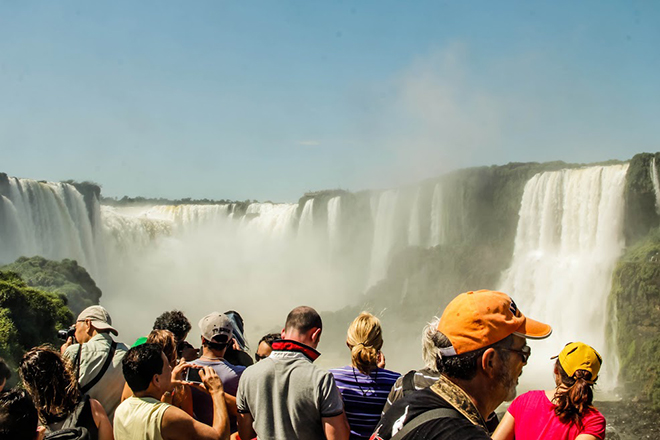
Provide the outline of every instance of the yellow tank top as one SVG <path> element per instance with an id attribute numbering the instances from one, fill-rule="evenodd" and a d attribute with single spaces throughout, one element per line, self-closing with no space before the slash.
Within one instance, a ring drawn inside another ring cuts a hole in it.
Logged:
<path id="1" fill-rule="evenodd" d="M 141 398 L 132 396 L 120 404 L 115 413 L 113 430 L 115 440 L 162 440 L 161 429 L 162 418 L 164 413 L 171 405 L 149 397 Z"/>

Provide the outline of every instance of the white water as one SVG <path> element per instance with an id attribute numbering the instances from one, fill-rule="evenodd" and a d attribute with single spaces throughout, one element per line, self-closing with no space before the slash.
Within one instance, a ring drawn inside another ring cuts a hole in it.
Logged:
<path id="1" fill-rule="evenodd" d="M 510 294 L 524 314 L 553 326 L 553 335 L 545 341 L 531 341 L 533 355 L 521 379 L 523 387 L 538 386 L 540 377 L 548 386 L 552 386 L 552 361 L 548 358 L 558 353 L 567 342 L 582 341 L 595 347 L 604 357 L 604 363 L 598 383 L 601 389 L 610 390 L 615 386 L 618 367 L 615 354 L 606 342 L 607 300 L 611 287 L 612 272 L 624 246 L 623 228 L 625 175 L 628 164 L 549 172 L 535 175 L 525 186 L 521 207 L 512 265 L 504 274 L 500 289 Z"/>
<path id="2" fill-rule="evenodd" d="M 653 185 L 655 197 L 655 203 L 656 211 L 660 216 L 660 182 L 657 170 L 655 157 L 654 156 L 651 162 L 650 175 Z"/>
<path id="3" fill-rule="evenodd" d="M 94 276 L 98 275 L 98 268 L 95 237 L 83 197 L 72 185 L 64 183 L 39 182 L 28 179 L 19 179 L 9 177 L 9 196 L 2 196 L 1 203 L 5 218 L 3 224 L 4 231 L 0 236 L 0 261 L 9 263 L 21 256 L 31 256 L 40 255 L 49 259 L 57 259 L 68 258 L 75 259 Z"/>
<path id="4" fill-rule="evenodd" d="M 437 183 L 434 189 L 431 210 L 431 231 L 429 247 L 437 246 L 446 242 L 444 222 L 443 221 L 444 210 L 443 203 L 443 192 L 441 184 Z"/>
<path id="5" fill-rule="evenodd" d="M 418 188 L 416 192 L 410 213 L 408 231 L 408 246 L 419 246 L 421 243 L 420 214 L 421 192 L 421 188 Z"/>
<path id="6" fill-rule="evenodd" d="M 385 277 L 390 259 L 392 250 L 395 244 L 395 232 L 396 210 L 399 193 L 395 190 L 389 190 L 376 195 L 372 196 L 372 200 L 377 199 L 377 201 L 371 203 L 374 221 L 374 227 L 372 248 L 371 255 L 371 265 L 368 286 L 372 286 Z"/>

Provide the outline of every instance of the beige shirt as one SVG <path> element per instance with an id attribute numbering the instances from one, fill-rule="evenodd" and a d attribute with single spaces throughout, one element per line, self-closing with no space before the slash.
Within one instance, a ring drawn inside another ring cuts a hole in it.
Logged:
<path id="1" fill-rule="evenodd" d="M 115 440 L 162 440 L 161 429 L 162 419 L 165 412 L 171 405 L 149 397 L 140 398 L 132 396 L 120 404 L 115 413 L 114 426 L 114 436 Z"/>
<path id="2" fill-rule="evenodd" d="M 112 423 L 115 410 L 121 401 L 121 396 L 125 382 L 122 370 L 122 360 L 128 349 L 123 343 L 118 343 L 112 362 L 99 382 L 87 393 L 90 397 L 99 401 L 105 410 Z M 82 345 L 79 375 L 79 385 L 84 386 L 98 375 L 109 353 L 112 338 L 109 333 L 99 333 Z M 81 344 L 73 344 L 66 349 L 64 356 L 74 362 Z M 74 363 L 74 371 L 76 366 Z"/>

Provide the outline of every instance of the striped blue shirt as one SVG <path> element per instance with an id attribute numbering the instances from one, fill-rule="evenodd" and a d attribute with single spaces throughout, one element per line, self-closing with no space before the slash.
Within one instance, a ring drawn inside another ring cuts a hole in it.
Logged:
<path id="1" fill-rule="evenodd" d="M 351 432 L 350 440 L 359 439 L 368 439 L 377 425 L 391 388 L 400 374 L 386 369 L 377 368 L 368 375 L 361 373 L 358 369 L 351 366 L 344 367 L 330 370 L 341 393 L 344 402 L 344 406 Z"/>

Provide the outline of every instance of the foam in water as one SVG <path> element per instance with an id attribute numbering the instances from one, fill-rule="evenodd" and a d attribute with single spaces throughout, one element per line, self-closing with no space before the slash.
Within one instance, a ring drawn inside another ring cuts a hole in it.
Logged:
<path id="1" fill-rule="evenodd" d="M 511 295 L 526 315 L 552 325 L 554 334 L 545 341 L 531 342 L 533 354 L 522 378 L 523 387 L 538 386 L 540 379 L 549 387 L 553 386 L 551 356 L 557 354 L 567 342 L 582 341 L 595 347 L 605 357 L 598 384 L 601 389 L 614 389 L 618 368 L 615 353 L 607 343 L 606 334 L 607 316 L 606 304 L 611 288 L 612 273 L 624 247 L 623 229 L 625 176 L 628 164 L 622 165 L 547 172 L 535 175 L 525 186 L 521 206 L 512 265 L 504 274 L 500 289 Z"/>

